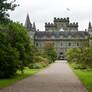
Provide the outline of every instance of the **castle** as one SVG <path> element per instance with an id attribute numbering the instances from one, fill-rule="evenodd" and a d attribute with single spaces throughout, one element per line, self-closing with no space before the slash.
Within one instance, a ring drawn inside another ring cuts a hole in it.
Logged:
<path id="1" fill-rule="evenodd" d="M 29 15 L 28 14 L 26 20 L 25 24 L 25 28 L 27 29 L 31 39 L 32 43 L 33 44 L 40 50 L 45 42 L 49 41 L 53 42 L 54 45 L 59 56 L 58 58 L 61 59 L 65 59 L 65 55 L 67 50 L 72 47 L 79 47 L 81 44 L 81 42 L 85 42 L 88 38 L 88 34 L 92 34 L 92 29 L 91 22 L 89 22 L 89 24 L 88 31 L 84 30 L 86 31 L 79 31 L 78 28 L 78 22 L 74 23 L 76 22 L 70 23 L 70 21 L 68 17 L 66 18 L 54 18 L 54 22 L 52 23 L 45 23 L 45 31 L 40 31 L 36 29 L 35 23 L 32 24 L 30 21 Z M 89 41 L 90 44 L 92 44 L 91 38 Z"/>

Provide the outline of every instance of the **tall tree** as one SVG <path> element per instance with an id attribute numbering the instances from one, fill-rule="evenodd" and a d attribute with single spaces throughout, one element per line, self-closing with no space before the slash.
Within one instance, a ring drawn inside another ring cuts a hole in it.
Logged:
<path id="1" fill-rule="evenodd" d="M 50 63 L 54 62 L 57 58 L 57 53 L 55 48 L 53 42 L 45 42 L 43 48 L 43 52 L 44 50 L 45 55 L 47 55 L 47 57 L 52 61 L 48 62 Z"/>
<path id="2" fill-rule="evenodd" d="M 10 20 L 8 19 L 9 17 L 9 13 L 8 12 L 9 10 L 13 11 L 15 8 L 16 7 L 19 5 L 15 4 L 14 4 L 16 0 L 10 0 L 10 2 L 7 0 L 0 0 L 0 23 L 5 23 Z"/>

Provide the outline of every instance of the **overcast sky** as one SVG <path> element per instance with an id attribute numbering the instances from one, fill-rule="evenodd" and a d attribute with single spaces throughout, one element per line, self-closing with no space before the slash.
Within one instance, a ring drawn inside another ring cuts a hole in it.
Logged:
<path id="1" fill-rule="evenodd" d="M 29 13 L 31 22 L 35 22 L 38 29 L 43 30 L 44 30 L 44 23 L 47 22 L 53 22 L 53 18 L 56 17 L 62 18 L 65 17 L 70 17 L 70 21 L 73 22 L 79 22 L 79 30 L 81 31 L 85 29 L 86 28 L 88 28 L 88 25 L 89 21 L 92 21 L 92 0 L 17 0 L 16 3 L 20 4 L 20 6 L 16 8 L 16 10 L 12 12 L 10 12 L 11 19 L 15 21 L 18 21 L 22 23 L 25 23 L 25 18 L 26 20 L 27 13 Z M 67 11 L 67 8 L 71 9 L 69 10 L 71 11 Z"/>

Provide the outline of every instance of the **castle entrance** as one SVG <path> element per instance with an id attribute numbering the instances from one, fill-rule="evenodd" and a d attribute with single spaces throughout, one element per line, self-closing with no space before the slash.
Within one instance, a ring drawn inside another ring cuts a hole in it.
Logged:
<path id="1" fill-rule="evenodd" d="M 65 58 L 65 56 L 63 52 L 60 52 L 58 59 L 60 60 L 64 60 Z"/>

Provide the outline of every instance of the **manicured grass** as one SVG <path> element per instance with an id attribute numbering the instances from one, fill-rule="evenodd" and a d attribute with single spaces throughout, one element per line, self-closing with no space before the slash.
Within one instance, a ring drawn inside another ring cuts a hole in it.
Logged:
<path id="1" fill-rule="evenodd" d="M 71 65 L 70 65 L 75 74 L 76 74 L 86 87 L 88 88 L 89 92 L 92 92 L 92 70 L 85 69 L 85 70 L 76 69 L 72 68 L 76 65 L 73 64 Z"/>
<path id="2" fill-rule="evenodd" d="M 16 76 L 12 78 L 4 79 L 0 79 L 0 88 L 2 88 L 11 84 L 18 81 L 19 80 L 21 80 L 25 78 L 38 72 L 43 69 L 33 69 L 25 68 L 24 73 L 23 75 L 20 71 L 18 71 Z"/>

